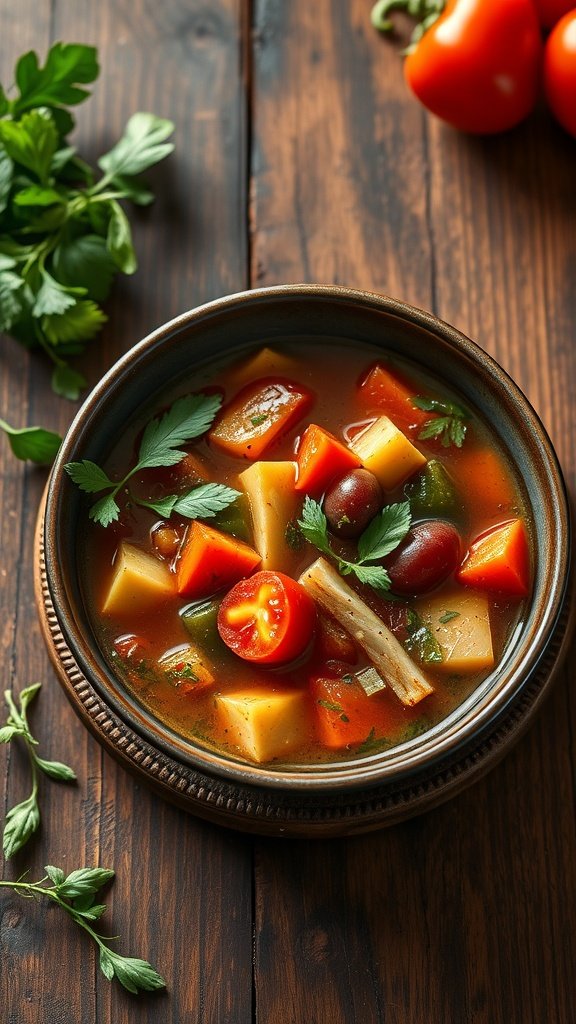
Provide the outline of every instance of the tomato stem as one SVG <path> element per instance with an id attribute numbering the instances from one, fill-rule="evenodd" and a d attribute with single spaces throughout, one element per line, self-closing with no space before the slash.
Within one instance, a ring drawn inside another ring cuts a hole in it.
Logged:
<path id="1" fill-rule="evenodd" d="M 380 0 L 372 7 L 371 18 L 372 25 L 378 30 L 387 33 L 394 32 L 394 24 L 388 15 L 393 11 L 402 11 L 417 19 L 418 23 L 414 30 L 411 41 L 413 45 L 419 40 L 427 29 L 438 19 L 445 7 L 445 0 Z"/>

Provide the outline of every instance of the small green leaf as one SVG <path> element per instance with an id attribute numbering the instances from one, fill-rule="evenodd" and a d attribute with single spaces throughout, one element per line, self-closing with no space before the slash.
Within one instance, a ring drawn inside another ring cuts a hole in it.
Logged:
<path id="1" fill-rule="evenodd" d="M 7 153 L 2 144 L 0 144 L 0 215 L 7 207 L 13 180 L 14 170 L 14 166 L 13 162 Z"/>
<path id="2" fill-rule="evenodd" d="M 297 522 L 305 538 L 323 553 L 328 554 L 332 553 L 328 543 L 327 530 L 327 519 L 318 502 L 306 495 L 304 501 L 302 513 L 302 518 Z"/>
<path id="3" fill-rule="evenodd" d="M 43 110 L 35 110 L 30 113 L 25 114 L 19 122 L 5 120 L 0 122 L 0 139 L 8 155 L 11 159 L 34 173 L 42 184 L 47 180 L 52 160 L 58 144 L 58 134 L 50 114 Z"/>
<path id="4" fill-rule="evenodd" d="M 23 310 L 22 291 L 25 282 L 18 274 L 9 269 L 3 269 L 0 262 L 0 331 L 10 331 L 13 325 L 19 318 Z M 5 257 L 0 257 L 0 260 L 5 261 Z"/>
<path id="5" fill-rule="evenodd" d="M 166 519 L 174 512 L 191 519 L 198 519 L 211 518 L 224 509 L 228 508 L 239 496 L 240 492 L 221 484 L 213 483 L 208 483 L 196 487 L 184 495 L 176 496 L 171 496 L 156 503 L 146 503 Z"/>
<path id="6" fill-rule="evenodd" d="M 98 76 L 99 70 L 96 47 L 79 44 L 65 44 L 57 41 L 48 52 L 45 67 L 40 67 L 36 53 L 31 51 L 23 55 L 17 63 L 15 74 L 16 81 L 20 94 L 13 106 L 15 114 L 37 106 L 62 106 L 78 104 L 85 100 L 90 94 L 88 90 L 78 87 L 78 83 L 92 83 Z"/>
<path id="7" fill-rule="evenodd" d="M 36 756 L 35 761 L 38 767 L 49 777 L 57 781 L 73 781 L 77 778 L 75 773 L 70 767 L 63 763 L 56 761 L 51 761 L 45 760 Z"/>
<path id="8" fill-rule="evenodd" d="M 140 469 L 174 465 L 181 461 L 185 453 L 175 449 L 179 446 L 203 434 L 209 429 L 222 402 L 221 395 L 206 395 L 201 393 L 194 395 L 187 395 L 175 401 L 168 411 L 161 418 L 151 420 L 145 428 L 139 450 L 138 465 Z"/>
<path id="9" fill-rule="evenodd" d="M 100 968 L 109 981 L 115 976 L 125 989 L 134 994 L 140 991 L 151 991 L 164 988 L 166 984 L 164 980 L 148 962 L 138 958 L 125 957 L 105 947 L 100 948 Z"/>
<path id="10" fill-rule="evenodd" d="M 438 621 L 443 624 L 447 624 L 454 619 L 460 616 L 460 612 L 447 610 L 443 615 L 439 617 Z"/>
<path id="11" fill-rule="evenodd" d="M 78 914 L 79 914 L 88 921 L 97 921 L 103 914 L 106 910 L 106 905 L 102 904 L 92 904 L 88 907 L 84 909 L 79 909 L 77 905 L 77 901 L 75 901 L 74 908 Z"/>
<path id="12" fill-rule="evenodd" d="M 108 526 L 113 522 L 118 520 L 120 515 L 120 509 L 113 496 L 107 495 L 102 498 L 91 507 L 89 511 L 89 518 L 104 527 Z"/>
<path id="13" fill-rule="evenodd" d="M 173 144 L 163 142 L 173 133 L 174 125 L 171 121 L 162 119 L 151 113 L 141 112 L 135 114 L 129 119 L 123 136 L 110 152 L 102 156 L 98 161 L 100 168 L 110 177 L 139 174 L 171 153 L 174 148 Z"/>
<path id="14" fill-rule="evenodd" d="M 3 848 L 4 858 L 8 860 L 23 847 L 38 828 L 40 823 L 40 814 L 35 794 L 31 794 L 27 799 L 9 810 L 6 816 L 6 821 L 3 834 Z"/>
<path id="15" fill-rule="evenodd" d="M 66 202 L 65 197 L 51 188 L 46 188 L 36 185 L 32 185 L 17 192 L 14 196 L 14 204 L 20 207 L 35 206 L 50 206 L 58 203 L 62 204 Z"/>
<path id="16" fill-rule="evenodd" d="M 385 506 L 381 511 L 370 523 L 358 540 L 358 562 L 370 561 L 374 561 L 383 558 L 392 552 L 405 537 L 410 527 L 411 519 L 409 501 Z"/>
<path id="17" fill-rule="evenodd" d="M 53 883 L 56 886 L 60 885 L 65 879 L 65 872 L 61 868 L 55 867 L 51 865 L 47 865 L 44 869 L 46 874 L 50 879 Z"/>
<path id="18" fill-rule="evenodd" d="M 30 427 L 18 429 L 13 428 L 0 418 L 0 428 L 7 435 L 13 454 L 18 458 L 24 461 L 28 460 L 41 465 L 49 464 L 54 460 L 62 441 L 60 435 L 40 427 Z"/>
<path id="19" fill-rule="evenodd" d="M 137 261 L 132 239 L 130 224 L 124 212 L 118 202 L 113 200 L 108 203 L 111 213 L 108 228 L 106 243 L 109 254 L 118 268 L 127 275 L 133 274 L 137 268 Z"/>
<path id="20" fill-rule="evenodd" d="M 40 691 L 42 684 L 38 682 L 30 685 L 22 690 L 19 695 L 19 702 L 22 713 L 25 713 L 27 709 Z"/>
<path id="21" fill-rule="evenodd" d="M 116 268 L 108 250 L 104 239 L 94 234 L 86 234 L 62 242 L 56 249 L 53 256 L 53 267 L 58 280 L 65 285 L 75 287 L 89 286 L 90 297 L 97 302 L 103 302 L 107 298 Z"/>
<path id="22" fill-rule="evenodd" d="M 58 895 L 64 898 L 73 899 L 97 892 L 114 877 L 115 871 L 101 868 L 81 868 L 73 871 L 58 885 Z"/>
<path id="23" fill-rule="evenodd" d="M 360 564 L 352 564 L 351 567 L 353 572 L 361 583 L 366 584 L 380 591 L 386 591 L 390 589 L 390 578 L 386 570 L 381 566 L 371 566 Z M 347 565 L 350 563 L 342 563 Z"/>
<path id="24" fill-rule="evenodd" d="M 51 166 L 51 171 L 52 175 L 59 176 L 68 163 L 72 160 L 76 153 L 75 147 L 71 146 L 64 146 L 58 149 L 54 155 Z"/>
<path id="25" fill-rule="evenodd" d="M 84 299 L 79 301 L 63 314 L 46 316 L 42 320 L 42 326 L 49 341 L 54 345 L 73 342 L 77 343 L 89 340 L 98 332 L 106 321 L 107 317 L 94 301 Z"/>
<path id="26" fill-rule="evenodd" d="M 42 275 L 42 284 L 36 296 L 32 311 L 34 316 L 38 317 L 64 314 L 68 310 L 75 306 L 78 300 L 78 294 L 84 294 L 86 289 L 70 289 L 62 285 L 49 274 L 45 270 Z"/>
<path id="27" fill-rule="evenodd" d="M 86 379 L 82 374 L 74 370 L 66 364 L 59 364 L 54 369 L 51 380 L 52 389 L 57 394 L 70 400 L 77 400 L 80 396 L 81 391 L 86 387 Z"/>
<path id="28" fill-rule="evenodd" d="M 114 483 L 109 478 L 105 472 L 96 464 L 89 460 L 83 460 L 80 462 L 67 463 L 64 468 L 73 481 L 83 491 L 87 493 L 96 493 L 105 489 L 114 487 Z"/>

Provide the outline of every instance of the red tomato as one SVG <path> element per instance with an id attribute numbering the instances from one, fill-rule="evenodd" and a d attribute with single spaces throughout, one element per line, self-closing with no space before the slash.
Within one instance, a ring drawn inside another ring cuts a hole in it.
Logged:
<path id="1" fill-rule="evenodd" d="M 566 14 L 576 6 L 575 0 L 533 0 L 538 13 L 540 21 L 543 27 L 550 29 Z"/>
<path id="2" fill-rule="evenodd" d="M 264 664 L 280 664 L 292 661 L 305 651 L 311 640 L 315 629 L 316 609 L 313 601 L 301 585 L 291 578 L 281 573 L 269 571 L 261 571 L 236 584 L 224 598 L 219 609 L 217 624 L 219 633 L 225 644 L 240 657 L 248 661 Z"/>
<path id="3" fill-rule="evenodd" d="M 539 83 L 542 45 L 537 15 L 532 0 L 449 0 L 443 14 L 426 32 L 406 58 L 404 68 L 407 83 L 427 109 L 459 130 L 474 133 L 494 133 L 510 129 L 526 117 L 535 105 Z"/>
<path id="4" fill-rule="evenodd" d="M 570 12 L 555 25 L 546 42 L 544 54 L 544 89 L 548 103 L 556 119 L 571 135 L 576 136 L 576 9 Z"/>

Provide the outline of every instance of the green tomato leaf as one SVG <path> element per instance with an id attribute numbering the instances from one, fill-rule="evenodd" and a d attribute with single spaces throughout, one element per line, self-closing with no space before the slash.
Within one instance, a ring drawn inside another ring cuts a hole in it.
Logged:
<path id="1" fill-rule="evenodd" d="M 7 814 L 3 835 L 3 848 L 4 858 L 8 860 L 23 847 L 38 828 L 40 823 L 40 814 L 35 794 L 31 794 L 26 800 L 10 809 Z"/>
<path id="2" fill-rule="evenodd" d="M 62 762 L 45 760 L 36 756 L 35 761 L 37 765 L 44 774 L 57 781 L 74 781 L 77 777 L 74 771 L 68 766 Z"/>
<path id="3" fill-rule="evenodd" d="M 138 958 L 125 957 L 103 946 L 100 949 L 100 967 L 105 976 L 109 981 L 116 977 L 120 984 L 131 993 L 136 994 L 140 991 L 151 991 L 163 988 L 167 985 L 164 980 L 148 962 Z"/>
<path id="4" fill-rule="evenodd" d="M 19 122 L 4 120 L 0 122 L 0 138 L 8 155 L 11 159 L 34 173 L 39 179 L 41 183 L 45 183 L 48 177 L 53 157 L 58 145 L 58 133 L 49 112 L 42 110 L 36 110 L 24 115 Z"/>
<path id="5" fill-rule="evenodd" d="M 56 345 L 63 343 L 77 343 L 89 340 L 98 332 L 106 321 L 107 317 L 94 301 L 88 300 L 80 300 L 63 314 L 56 314 L 44 316 L 42 320 L 42 326 L 48 340 L 51 344 Z"/>
<path id="6" fill-rule="evenodd" d="M 99 167 L 110 177 L 139 174 L 171 153 L 174 148 L 173 144 L 163 141 L 173 133 L 174 125 L 171 121 L 162 119 L 151 113 L 141 112 L 133 115 L 128 122 L 123 136 L 110 152 L 102 156 L 98 161 Z"/>
<path id="7" fill-rule="evenodd" d="M 78 83 L 91 83 L 98 77 L 99 71 L 96 48 L 80 44 L 66 44 L 57 41 L 48 52 L 45 67 L 40 67 L 36 53 L 31 51 L 23 55 L 17 63 L 15 76 L 20 95 L 13 104 L 14 113 L 20 113 L 33 107 L 44 106 L 62 106 L 78 104 L 85 100 L 90 94 L 88 90 L 78 87 Z"/>
<path id="8" fill-rule="evenodd" d="M 18 429 L 12 427 L 0 418 L 0 429 L 7 435 L 13 454 L 19 459 L 24 461 L 28 460 L 41 465 L 50 464 L 56 456 L 62 441 L 60 435 L 40 427 L 30 427 Z"/>
<path id="9" fill-rule="evenodd" d="M 393 551 L 406 535 L 410 527 L 411 518 L 409 501 L 383 507 L 381 511 L 370 523 L 358 540 L 358 562 L 381 559 Z"/>
<path id="10" fill-rule="evenodd" d="M 114 877 L 115 871 L 101 868 L 81 868 L 73 871 L 57 886 L 58 894 L 61 898 L 74 899 L 98 892 L 102 887 Z"/>
<path id="11" fill-rule="evenodd" d="M 51 380 L 52 389 L 56 394 L 73 401 L 77 400 L 80 396 L 81 391 L 86 387 L 86 379 L 82 374 L 74 370 L 66 364 L 59 364 L 54 369 Z"/>
<path id="12" fill-rule="evenodd" d="M 53 257 L 53 267 L 59 281 L 68 286 L 77 287 L 88 286 L 91 299 L 99 303 L 106 301 L 116 268 L 103 238 L 95 234 L 86 234 L 63 242 L 56 248 Z"/>
<path id="13" fill-rule="evenodd" d="M 130 224 L 124 212 L 118 202 L 112 200 L 107 204 L 111 214 L 108 226 L 106 243 L 109 254 L 118 268 L 126 274 L 133 274 L 137 268 L 137 261 L 132 239 Z"/>
<path id="14" fill-rule="evenodd" d="M 106 473 L 96 464 L 89 460 L 83 460 L 80 462 L 67 463 L 64 468 L 73 481 L 83 491 L 87 493 L 96 493 L 102 490 L 114 487 L 114 482 L 110 480 Z"/>

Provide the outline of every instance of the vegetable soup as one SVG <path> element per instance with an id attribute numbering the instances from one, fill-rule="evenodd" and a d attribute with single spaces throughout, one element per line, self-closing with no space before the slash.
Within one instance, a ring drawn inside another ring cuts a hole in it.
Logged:
<path id="1" fill-rule="evenodd" d="M 91 495 L 90 522 L 83 542 L 84 594 L 101 649 L 118 677 L 144 707 L 184 738 L 242 761 L 287 766 L 342 761 L 387 749 L 428 730 L 461 704 L 495 668 L 521 619 L 532 581 L 531 527 L 520 482 L 479 414 L 420 369 L 364 344 L 308 342 L 266 345 L 214 367 L 200 367 L 126 432 L 104 469 L 86 461 L 66 467 L 74 481 Z"/>

